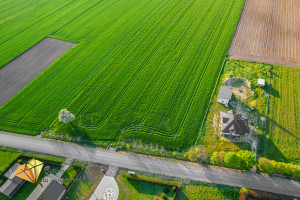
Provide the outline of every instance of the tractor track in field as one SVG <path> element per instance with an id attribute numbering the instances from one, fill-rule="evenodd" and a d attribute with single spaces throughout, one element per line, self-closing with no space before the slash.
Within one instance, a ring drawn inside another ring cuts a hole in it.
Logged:
<path id="1" fill-rule="evenodd" d="M 194 0 L 192 4 L 183 12 L 177 21 L 170 29 L 164 37 L 156 47 L 156 48 L 147 59 L 141 66 L 142 66 L 134 77 L 126 87 L 112 107 L 110 108 L 108 112 L 105 116 L 101 121 L 94 125 L 87 125 L 83 124 L 80 120 L 79 123 L 81 125 L 87 127 L 90 129 L 94 129 L 99 127 L 102 126 L 105 120 L 118 103 L 123 96 L 140 74 L 146 66 L 147 64 L 153 56 L 157 51 L 161 45 L 165 42 L 165 38 L 169 35 L 181 20 L 192 6 L 195 1 L 196 0 Z"/>
<path id="2" fill-rule="evenodd" d="M 24 117 L 23 118 L 23 119 L 19 121 L 13 120 L 8 120 L 6 121 L 14 122 L 20 124 L 24 124 L 32 126 L 37 126 L 41 125 L 46 118 L 50 116 L 53 111 L 47 116 L 46 116 L 38 123 L 33 123 L 22 121 L 24 120 L 33 112 L 34 112 L 41 103 L 40 101 L 39 104 L 36 105 L 35 108 L 33 108 L 31 112 Z M 90 71 L 82 80 L 83 81 L 78 82 L 78 84 L 74 85 L 73 88 L 75 88 L 83 82 L 86 78 L 88 76 L 98 67 L 99 67 L 99 65 L 95 65 Z M 59 87 L 61 83 L 58 83 L 54 90 L 51 91 L 47 96 L 48 97 L 52 95 L 55 90 Z M 72 74 L 76 72 L 76 71 L 79 67 L 79 65 L 76 65 L 78 66 L 74 68 L 71 73 L 68 74 L 67 77 L 71 76 Z M 68 96 L 71 91 L 73 91 L 71 88 L 68 93 L 64 93 L 62 100 L 63 99 L 67 96 Z M 113 52 L 108 52 L 106 56 L 105 57 L 112 53 Z M 136 33 L 129 39 L 130 40 Z M 61 102 L 58 101 L 59 105 Z M 63 82 L 64 80 L 60 81 Z M 126 43 L 123 45 L 124 46 Z M 11 112 L 13 112 L 12 110 Z"/>
<path id="3" fill-rule="evenodd" d="M 79 111 L 78 116 L 81 116 L 86 110 L 94 100 L 100 93 L 109 83 L 121 69 L 124 65 L 122 65 L 117 71 L 117 73 L 113 73 L 105 82 L 103 86 L 98 89 L 97 91 L 83 108 Z M 124 61 L 122 61 L 122 63 L 127 62 L 131 55 L 132 54 L 137 51 L 137 50 L 140 46 L 159 24 L 161 21 L 160 19 L 160 21 L 156 23 L 155 27 L 153 27 L 137 46 L 129 53 Z M 161 10 L 164 6 L 156 12 L 138 31 L 132 36 L 124 46 L 143 28 L 152 18 L 155 14 Z M 117 55 L 122 49 L 121 49 L 117 52 L 116 52 L 114 56 L 107 62 L 103 68 L 104 68 L 110 64 L 114 59 Z M 169 14 L 180 2 L 179 0 L 177 3 L 178 4 L 175 4 L 165 16 Z M 98 76 L 98 75 L 101 71 L 90 81 L 92 83 Z M 165 6 L 167 4 L 166 2 Z M 80 95 L 79 93 L 78 97 Z"/>
<path id="4" fill-rule="evenodd" d="M 136 125 L 130 125 L 124 128 L 122 128 L 121 132 L 120 130 L 117 137 L 121 137 L 120 136 L 119 134 L 123 134 L 128 133 L 134 131 L 132 132 L 136 131 L 134 129 L 147 133 L 151 132 L 152 134 L 156 134 L 162 136 L 169 137 L 173 137 L 179 133 L 180 129 L 180 127 L 182 127 L 188 112 L 187 110 L 185 113 L 185 114 L 182 119 L 180 124 L 178 126 L 174 131 L 163 132 L 160 130 L 159 132 L 157 129 L 150 126 L 141 125 L 141 123 Z M 234 5 L 234 3 L 232 3 L 229 11 L 225 21 L 221 29 L 222 30 L 219 34 L 218 41 L 217 39 L 216 44 L 218 43 L 221 35 L 227 22 L 230 15 L 230 11 L 233 9 Z M 200 80 L 199 82 L 196 88 L 193 96 L 192 99 L 188 105 L 188 107 L 190 107 L 189 105 L 191 105 L 197 91 L 201 82 Z M 202 80 L 203 76 L 204 75 L 208 65 L 208 63 L 207 63 L 205 65 L 205 69 L 201 74 L 201 78 L 199 79 Z M 213 53 L 215 48 L 211 51 L 207 62 L 210 60 L 209 59 Z M 213 34 L 209 34 L 209 37 L 213 36 L 211 35 Z M 199 57 L 196 62 L 194 63 L 197 63 L 199 59 Z M 200 22 L 198 26 L 202 25 L 201 24 Z M 212 30 L 210 27 L 208 30 Z M 199 48 L 201 45 L 198 46 L 198 47 Z M 213 46 L 216 47 L 216 45 Z M 196 65 L 197 64 L 193 65 L 196 66 Z M 216 17 L 215 20 L 217 19 Z"/>

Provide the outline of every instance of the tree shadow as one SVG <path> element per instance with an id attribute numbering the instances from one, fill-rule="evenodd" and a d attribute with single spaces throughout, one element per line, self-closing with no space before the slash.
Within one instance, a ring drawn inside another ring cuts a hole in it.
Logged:
<path id="1" fill-rule="evenodd" d="M 252 112 L 250 107 L 246 104 L 242 102 L 238 99 L 237 98 L 233 98 L 233 100 L 238 104 L 236 105 L 240 105 L 240 109 L 237 110 L 236 108 L 230 107 L 238 113 L 240 113 L 249 120 L 249 124 L 262 131 L 266 133 L 263 135 L 259 134 L 255 134 L 258 140 L 257 149 L 257 154 L 261 156 L 270 155 L 275 155 L 277 156 L 272 156 L 272 159 L 274 159 L 282 161 L 286 161 L 287 159 L 274 143 L 272 140 L 266 137 L 269 132 L 270 123 L 274 124 L 280 128 L 285 132 L 299 139 L 300 138 L 296 136 L 288 130 L 283 126 L 275 121 L 264 114 L 260 113 L 255 107 L 253 111 Z M 265 119 L 266 121 L 264 122 L 260 119 Z M 257 120 L 252 120 L 255 119 Z"/>

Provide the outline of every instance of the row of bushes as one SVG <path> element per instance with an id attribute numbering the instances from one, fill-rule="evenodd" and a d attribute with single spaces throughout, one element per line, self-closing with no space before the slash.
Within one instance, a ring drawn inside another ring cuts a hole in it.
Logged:
<path id="1" fill-rule="evenodd" d="M 225 151 L 218 152 L 214 152 L 210 159 L 211 163 L 216 165 L 220 165 L 235 168 L 239 168 L 245 170 L 250 170 L 255 164 L 255 156 L 253 152 L 246 150 L 241 150 L 236 153 L 234 152 L 223 152 Z"/>
<path id="2" fill-rule="evenodd" d="M 258 160 L 258 164 L 259 170 L 263 171 L 263 172 L 279 174 L 291 176 L 293 177 L 300 178 L 300 165 L 293 164 L 291 163 L 277 162 L 273 160 L 270 160 L 266 158 L 262 157 L 261 156 Z"/>

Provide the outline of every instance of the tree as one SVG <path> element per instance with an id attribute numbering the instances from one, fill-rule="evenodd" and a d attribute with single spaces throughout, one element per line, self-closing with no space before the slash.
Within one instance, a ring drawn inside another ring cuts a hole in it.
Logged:
<path id="1" fill-rule="evenodd" d="M 201 160 L 206 160 L 207 158 L 206 152 L 206 148 L 200 145 L 199 146 L 193 147 L 191 147 L 187 153 L 188 155 L 189 160 L 194 161 L 195 161 L 201 158 Z"/>
<path id="2" fill-rule="evenodd" d="M 254 166 L 255 162 L 255 154 L 253 152 L 246 150 L 240 150 L 237 154 L 241 159 L 241 165 L 240 167 L 244 170 L 249 170 Z"/>
<path id="3" fill-rule="evenodd" d="M 218 152 L 214 152 L 210 159 L 212 164 L 214 164 L 218 165 L 218 158 L 219 160 L 218 156 Z"/>
<path id="4" fill-rule="evenodd" d="M 241 163 L 241 159 L 236 153 L 232 152 L 227 152 L 224 158 L 225 165 L 229 167 L 238 168 L 240 167 Z"/>
<path id="5" fill-rule="evenodd" d="M 214 152 L 210 159 L 212 164 L 221 165 L 225 165 L 224 161 L 224 157 L 226 154 L 226 152 L 224 151 L 220 151 L 222 152 Z"/>
<path id="6" fill-rule="evenodd" d="M 218 161 L 220 165 L 225 165 L 224 159 L 226 154 L 226 152 L 224 151 L 222 151 L 218 153 Z"/>
<path id="7" fill-rule="evenodd" d="M 67 123 L 71 122 L 75 119 L 75 115 L 71 113 L 71 112 L 66 109 L 62 109 L 59 113 L 59 117 L 58 117 L 60 122 Z"/>

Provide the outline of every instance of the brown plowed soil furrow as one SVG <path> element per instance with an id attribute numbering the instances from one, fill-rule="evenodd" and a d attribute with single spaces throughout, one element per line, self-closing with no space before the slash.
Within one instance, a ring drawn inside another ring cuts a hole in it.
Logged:
<path id="1" fill-rule="evenodd" d="M 0 69 L 0 107 L 10 99 L 28 84 L 41 73 L 71 47 L 75 44 L 73 43 L 51 38 L 45 38 L 40 42 L 18 57 Z"/>
<path id="2" fill-rule="evenodd" d="M 300 67 L 300 0 L 246 0 L 242 14 L 235 34 L 228 52 L 228 57 L 232 57 L 235 59 L 257 62 L 261 62 L 286 66 Z"/>

